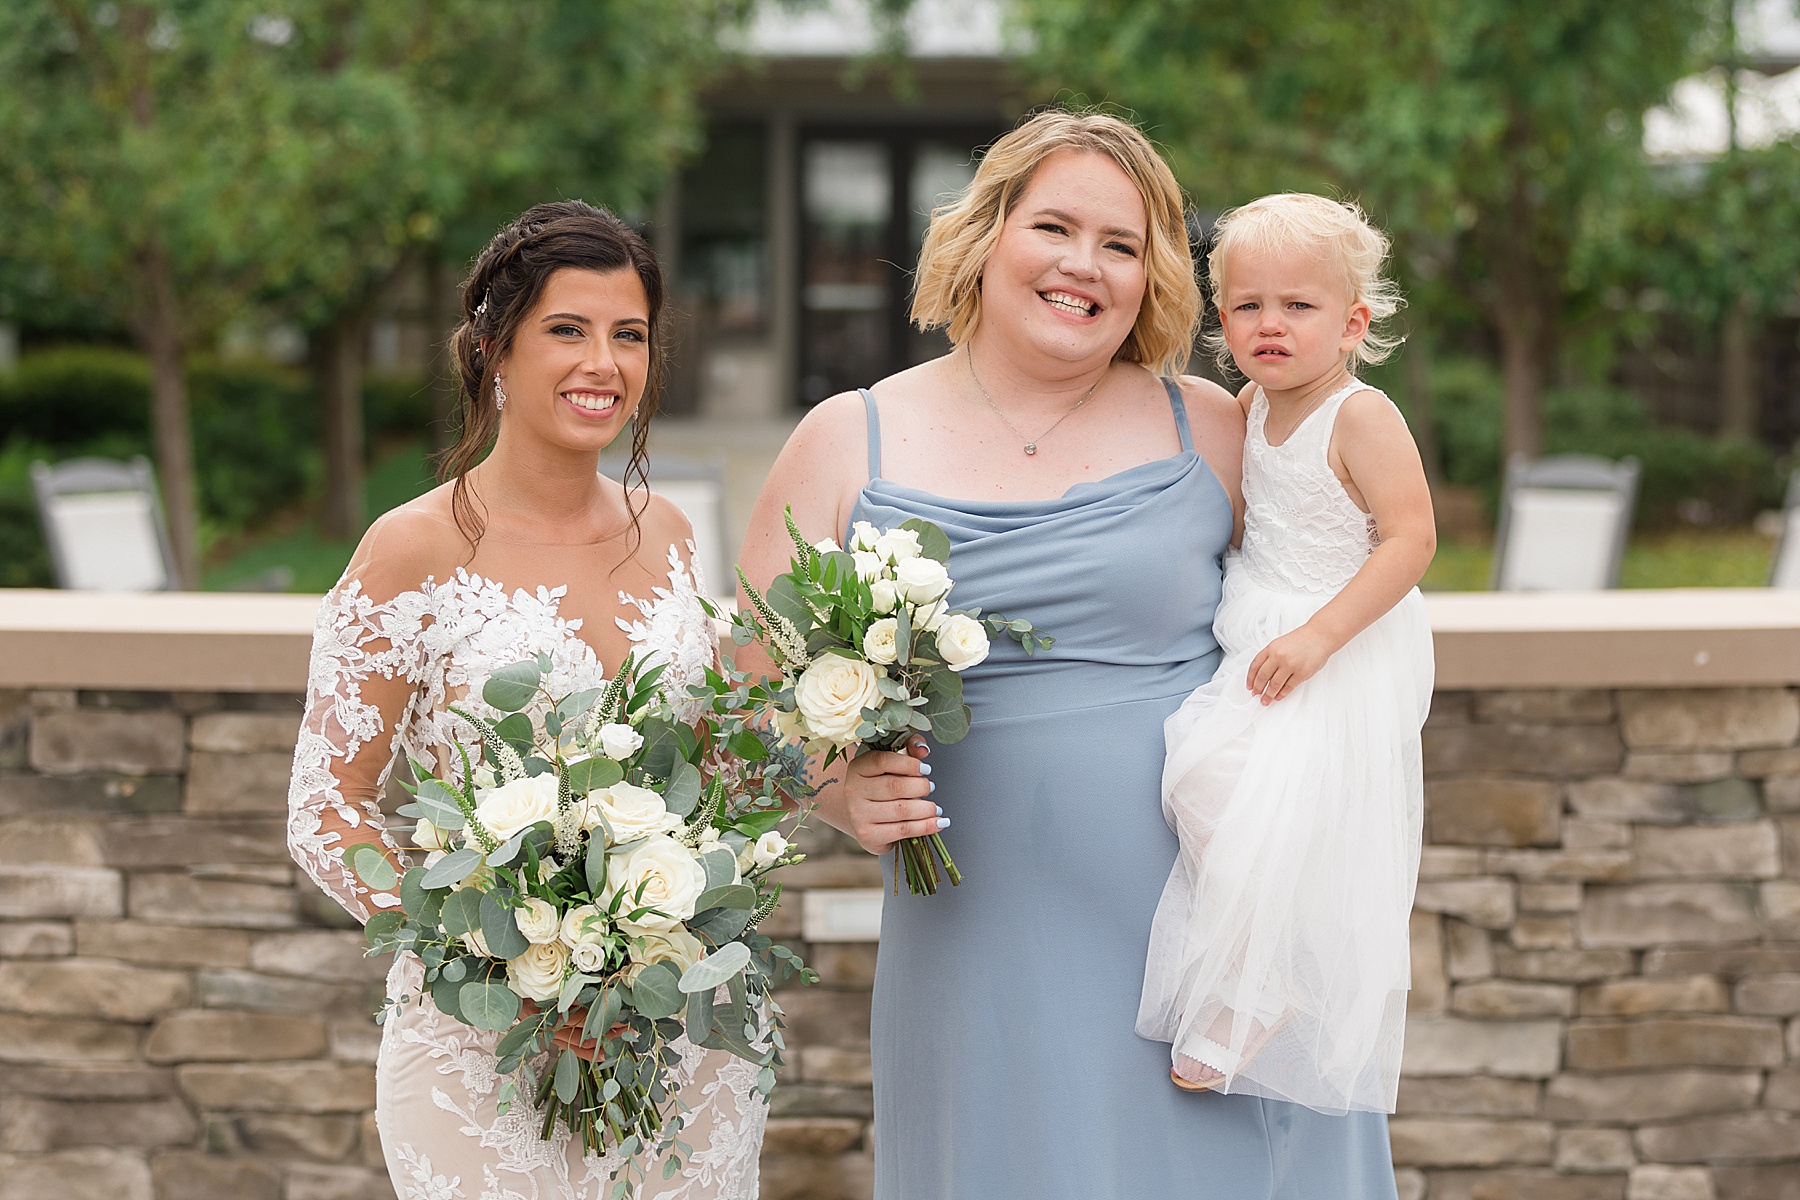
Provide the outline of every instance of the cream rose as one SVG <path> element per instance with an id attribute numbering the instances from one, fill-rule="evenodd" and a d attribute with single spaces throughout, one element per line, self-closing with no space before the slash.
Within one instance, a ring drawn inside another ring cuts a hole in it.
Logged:
<path id="1" fill-rule="evenodd" d="M 673 832 L 682 826 L 681 818 L 669 812 L 661 795 L 648 789 L 625 783 L 619 783 L 589 794 L 588 803 L 592 810 L 604 815 L 617 842 L 629 842 L 648 835 Z"/>
<path id="2" fill-rule="evenodd" d="M 894 582 L 884 579 L 879 579 L 870 584 L 872 609 L 880 613 L 892 612 L 896 607 L 899 599 L 898 590 Z"/>
<path id="3" fill-rule="evenodd" d="M 622 761 L 628 758 L 642 748 L 644 740 L 641 734 L 628 724 L 616 723 L 609 723 L 602 726 L 600 732 L 602 752 L 607 758 Z"/>
<path id="4" fill-rule="evenodd" d="M 853 551 L 872 551 L 876 546 L 881 532 L 869 521 L 858 521 L 853 524 L 849 548 Z"/>
<path id="5" fill-rule="evenodd" d="M 947 601 L 940 600 L 935 602 L 915 606 L 911 614 L 912 622 L 915 629 L 935 633 L 943 624 L 949 613 Z"/>
<path id="6" fill-rule="evenodd" d="M 444 851 L 448 845 L 448 836 L 445 831 L 433 824 L 427 818 L 419 818 L 412 833 L 413 842 L 416 847 L 430 851 Z"/>
<path id="7" fill-rule="evenodd" d="M 990 650 L 990 642 L 987 634 L 980 622 L 964 614 L 954 614 L 946 618 L 935 634 L 939 654 L 952 671 L 960 672 L 985 660 Z"/>
<path id="8" fill-rule="evenodd" d="M 752 857 L 755 865 L 760 868 L 768 869 L 789 850 L 789 843 L 779 832 L 771 831 L 762 835 L 753 846 Z"/>
<path id="9" fill-rule="evenodd" d="M 777 731 L 785 741 L 803 741 L 806 736 L 803 720 L 799 713 L 777 708 L 774 718 Z"/>
<path id="10" fill-rule="evenodd" d="M 558 780 L 554 773 L 546 773 L 514 781 L 494 789 L 481 799 L 476 808 L 477 818 L 488 831 L 502 841 L 541 821 L 554 822 L 557 816 Z"/>
<path id="11" fill-rule="evenodd" d="M 631 912 L 642 906 L 657 910 L 633 920 L 619 920 L 621 926 L 636 933 L 664 933 L 694 915 L 696 901 L 705 889 L 706 872 L 689 850 L 665 834 L 653 835 L 627 853 L 610 857 L 604 898 L 608 904 L 621 890 L 627 895 L 620 911 Z"/>
<path id="12" fill-rule="evenodd" d="M 525 998 L 541 1003 L 556 999 L 560 993 L 568 959 L 568 951 L 558 940 L 542 945 L 533 945 L 520 956 L 507 961 L 507 974 L 512 990 Z"/>
<path id="13" fill-rule="evenodd" d="M 863 709 L 878 704 L 877 672 L 868 663 L 834 654 L 825 654 L 809 666 L 794 687 L 798 708 L 813 736 L 835 742 L 849 742 L 861 722 Z"/>
<path id="14" fill-rule="evenodd" d="M 859 578 L 865 582 L 871 583 L 882 577 L 884 564 L 880 556 L 870 551 L 857 550 L 852 555 Z"/>
<path id="15" fill-rule="evenodd" d="M 625 972 L 627 978 L 634 981 L 644 968 L 660 961 L 671 961 L 682 974 L 705 955 L 705 948 L 698 938 L 683 930 L 672 930 L 665 933 L 646 935 L 640 939 L 635 939 L 630 951 L 632 964 Z"/>
<path id="16" fill-rule="evenodd" d="M 897 636 L 897 619 L 889 617 L 876 621 L 866 631 L 863 641 L 863 652 L 869 661 L 884 665 L 896 662 L 898 657 Z"/>
<path id="17" fill-rule="evenodd" d="M 600 938 L 589 938 L 575 944 L 570 950 L 570 961 L 578 972 L 585 974 L 599 974 L 604 970 L 610 956 L 608 944 Z"/>
<path id="18" fill-rule="evenodd" d="M 535 945 L 543 945 L 557 939 L 561 921 L 555 906 L 537 897 L 527 897 L 514 915 L 519 932 Z"/>
<path id="19" fill-rule="evenodd" d="M 885 561 L 898 563 L 921 556 L 922 550 L 917 533 L 911 530 L 895 528 L 880 534 L 875 543 L 873 551 Z"/>
<path id="20" fill-rule="evenodd" d="M 562 919 L 558 934 L 566 946 L 573 947 L 583 941 L 599 936 L 605 932 L 606 918 L 595 905 L 587 904 L 571 909 Z"/>
<path id="21" fill-rule="evenodd" d="M 947 594 L 952 586 L 945 565 L 933 559 L 920 557 L 901 561 L 895 568 L 895 581 L 900 597 L 912 603 L 923 604 L 938 600 Z"/>

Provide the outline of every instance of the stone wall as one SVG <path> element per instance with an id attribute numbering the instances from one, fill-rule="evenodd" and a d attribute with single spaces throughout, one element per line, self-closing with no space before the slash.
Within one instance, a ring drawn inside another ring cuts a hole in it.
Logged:
<path id="1" fill-rule="evenodd" d="M 1427 735 L 1428 841 L 1414 922 L 1415 988 L 1394 1148 L 1403 1198 L 1443 1200 L 1800 1200 L 1800 692 L 1775 689 L 1439 693 Z M 359 935 L 286 859 L 283 812 L 298 700 L 280 695 L 0 692 L 0 1200 L 357 1200 L 390 1197 L 371 1118 L 380 965 L 361 958 Z M 771 1200 L 865 1198 L 870 1186 L 867 1025 L 873 944 L 797 944 L 827 982 L 785 994 L 794 1053 L 774 1099 L 762 1193 Z M 825 830 L 810 835 L 800 887 L 867 887 L 880 882 L 874 862 Z M 799 943 L 798 888 L 768 928 Z"/>

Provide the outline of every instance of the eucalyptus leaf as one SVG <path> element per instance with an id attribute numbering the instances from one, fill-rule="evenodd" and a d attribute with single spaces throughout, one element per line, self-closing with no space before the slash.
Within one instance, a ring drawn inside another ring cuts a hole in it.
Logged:
<path id="1" fill-rule="evenodd" d="M 705 854 L 700 861 L 706 872 L 706 891 L 729 885 L 735 882 L 737 877 L 736 860 L 735 854 L 727 849 L 715 849 Z"/>
<path id="2" fill-rule="evenodd" d="M 440 919 L 444 931 L 451 936 L 458 936 L 480 929 L 480 915 L 483 896 L 479 890 L 471 888 L 455 892 L 443 901 Z"/>
<path id="3" fill-rule="evenodd" d="M 520 1009 L 520 997 L 503 983 L 488 981 L 474 981 L 462 984 L 457 992 L 457 1002 L 462 1014 L 462 1020 L 478 1029 L 497 1031 L 507 1028 L 518 1016 Z"/>
<path id="4" fill-rule="evenodd" d="M 523 753 L 532 748 L 534 741 L 534 728 L 531 720 L 526 714 L 515 712 L 495 724 L 494 731 L 497 736 Z"/>
<path id="5" fill-rule="evenodd" d="M 364 928 L 365 936 L 371 945 L 378 945 L 383 941 L 393 936 L 406 919 L 402 912 L 391 910 L 383 910 L 373 914 L 366 923 Z"/>
<path id="6" fill-rule="evenodd" d="M 370 843 L 359 843 L 346 848 L 342 855 L 360 880 L 374 890 L 383 891 L 391 889 L 399 880 L 399 874 L 380 848 Z"/>
<path id="7" fill-rule="evenodd" d="M 772 830 L 785 818 L 791 814 L 781 809 L 769 809 L 747 813 L 731 827 L 745 838 L 746 842 L 759 838 L 764 834 Z"/>
<path id="8" fill-rule="evenodd" d="M 674 763 L 663 796 L 668 811 L 678 816 L 686 816 L 692 811 L 699 798 L 702 788 L 702 778 L 700 772 L 689 761 L 681 760 Z"/>
<path id="9" fill-rule="evenodd" d="M 440 974 L 442 978 L 450 982 L 461 982 L 467 976 L 467 960 L 461 957 L 444 962 Z"/>
<path id="10" fill-rule="evenodd" d="M 913 518 L 901 523 L 899 527 L 917 533 L 922 555 L 947 565 L 952 548 L 949 538 L 942 528 L 931 522 L 918 518 Z"/>
<path id="11" fill-rule="evenodd" d="M 431 984 L 431 993 L 434 1004 L 444 1015 L 456 1020 L 464 1020 L 458 1002 L 461 986 L 461 981 L 447 979 L 441 972 L 439 978 Z"/>
<path id="12" fill-rule="evenodd" d="M 481 865 L 483 856 L 479 849 L 465 847 L 450 853 L 426 870 L 421 883 L 425 888 L 436 888 L 454 885 L 465 879 Z"/>
<path id="13" fill-rule="evenodd" d="M 417 801 L 426 819 L 436 826 L 447 831 L 453 831 L 464 827 L 465 821 L 458 795 L 448 784 L 431 777 L 420 784 Z"/>
<path id="14" fill-rule="evenodd" d="M 697 990 L 689 993 L 686 1016 L 686 1030 L 689 1041 L 697 1045 L 704 1042 L 711 1032 L 713 1012 L 713 990 Z"/>
<path id="15" fill-rule="evenodd" d="M 804 635 L 810 633 L 816 622 L 812 608 L 801 598 L 797 590 L 797 584 L 790 574 L 784 574 L 776 579 L 765 594 L 765 599 L 775 611 L 794 625 L 798 632 Z"/>
<path id="16" fill-rule="evenodd" d="M 903 602 L 896 606 L 894 616 L 896 622 L 895 645 L 898 665 L 905 666 L 910 663 L 912 651 L 912 632 L 910 606 Z"/>
<path id="17" fill-rule="evenodd" d="M 961 677 L 948 669 L 934 671 L 926 678 L 923 689 L 928 701 L 922 712 L 931 725 L 933 738 L 941 744 L 955 744 L 966 736 L 970 727 L 970 711 L 963 701 L 963 687 Z"/>
<path id="18" fill-rule="evenodd" d="M 644 720 L 638 729 L 645 739 L 645 745 L 640 753 L 640 765 L 647 774 L 666 779 L 671 775 L 675 763 L 680 756 L 681 744 L 677 725 L 673 722 L 660 717 L 652 717 Z"/>
<path id="19" fill-rule="evenodd" d="M 703 937 L 720 946 L 739 936 L 748 925 L 753 910 L 742 908 L 717 908 L 697 913 L 687 924 L 690 932 Z"/>
<path id="20" fill-rule="evenodd" d="M 544 673 L 535 662 L 527 660 L 506 665 L 490 674 L 482 693 L 483 700 L 497 711 L 515 713 L 530 703 L 536 695 Z"/>
<path id="21" fill-rule="evenodd" d="M 572 1103 L 579 1091 L 580 1058 L 572 1052 L 565 1051 L 559 1056 L 554 1072 L 553 1088 L 558 1099 L 567 1104 Z"/>
<path id="22" fill-rule="evenodd" d="M 495 1056 L 503 1059 L 511 1056 L 520 1051 L 529 1040 L 543 1029 L 542 1022 L 534 1022 L 527 1020 L 512 1027 L 500 1040 L 495 1048 Z"/>
<path id="23" fill-rule="evenodd" d="M 512 959 L 524 954 L 530 948 L 530 942 L 518 929 L 513 910 L 502 905 L 491 895 L 483 896 L 480 907 L 481 929 L 491 956 L 503 959 Z"/>
<path id="24" fill-rule="evenodd" d="M 678 983 L 683 993 L 711 992 L 742 971 L 750 960 L 750 949 L 743 943 L 734 941 L 726 944 L 713 953 L 695 963 L 684 972 Z"/>
<path id="25" fill-rule="evenodd" d="M 761 761 L 770 757 L 769 745 L 755 729 L 742 729 L 729 736 L 726 740 L 727 749 L 739 758 L 750 762 Z"/>
<path id="26" fill-rule="evenodd" d="M 516 833 L 487 856 L 486 861 L 489 866 L 496 867 L 507 865 L 517 857 L 524 845 L 528 836 L 536 826 L 529 826 Z"/>
<path id="27" fill-rule="evenodd" d="M 607 877 L 607 856 L 604 840 L 596 834 L 588 843 L 584 859 L 584 874 L 590 895 L 597 898 L 601 895 Z"/>
<path id="28" fill-rule="evenodd" d="M 624 777 L 624 770 L 620 763 L 602 756 L 593 756 L 565 764 L 564 775 L 572 794 L 583 796 L 619 783 Z"/>
<path id="29" fill-rule="evenodd" d="M 573 693 L 558 702 L 554 711 L 562 718 L 565 725 L 572 725 L 589 710 L 604 690 L 600 688 L 591 688 Z"/>
<path id="30" fill-rule="evenodd" d="M 736 884 L 713 888 L 703 893 L 696 902 L 696 912 L 703 912 L 714 908 L 751 909 L 755 907 L 757 897 L 755 889 L 747 885 Z"/>
<path id="31" fill-rule="evenodd" d="M 662 961 L 647 966 L 632 985 L 633 1006 L 639 1015 L 654 1019 L 673 1016 L 680 1012 L 686 1000 L 679 987 L 679 976 L 673 963 Z"/>
<path id="32" fill-rule="evenodd" d="M 603 989 L 597 1001 L 590 1007 L 583 1028 L 584 1040 L 596 1041 L 603 1037 L 618 1021 L 623 1009 L 625 998 L 623 992 L 618 987 L 608 987 Z"/>
<path id="33" fill-rule="evenodd" d="M 578 974 L 572 974 L 564 982 L 558 997 L 557 1008 L 559 1012 L 566 1012 L 575 1002 L 582 989 L 599 981 L 597 976 Z"/>

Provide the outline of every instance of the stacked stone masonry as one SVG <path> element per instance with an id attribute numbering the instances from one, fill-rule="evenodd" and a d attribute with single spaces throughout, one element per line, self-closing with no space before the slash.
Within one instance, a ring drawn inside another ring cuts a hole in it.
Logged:
<path id="1" fill-rule="evenodd" d="M 1414 968 L 1404 1080 L 1391 1134 L 1404 1200 L 1800 1200 L 1800 691 L 1768 689 L 1439 693 L 1426 734 L 1427 839 L 1412 929 Z M 363 958 L 358 932 L 289 862 L 284 844 L 286 776 L 300 705 L 293 695 L 0 692 L 0 1200 L 390 1200 L 371 1111 L 382 964 Z M 769 929 L 791 941 L 825 977 L 820 987 L 785 991 L 792 1051 L 774 1102 L 763 1166 L 763 1195 L 773 1200 L 867 1198 L 871 1188 L 868 1020 L 874 944 L 800 944 L 800 892 L 880 884 L 877 863 L 825 829 L 805 836 L 810 855 Z"/>

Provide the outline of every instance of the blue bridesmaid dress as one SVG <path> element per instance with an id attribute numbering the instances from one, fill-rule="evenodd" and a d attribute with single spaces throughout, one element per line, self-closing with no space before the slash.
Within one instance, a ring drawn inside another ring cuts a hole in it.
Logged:
<path id="1" fill-rule="evenodd" d="M 1014 641 L 997 639 L 989 659 L 964 674 L 975 727 L 962 743 L 932 749 L 936 800 L 953 821 L 945 836 L 964 881 L 928 897 L 890 894 L 884 910 L 872 1013 L 877 1200 L 1393 1200 L 1396 1191 L 1383 1113 L 1331 1116 L 1257 1097 L 1185 1094 L 1170 1084 L 1168 1047 L 1134 1034 L 1152 917 L 1178 847 L 1160 809 L 1165 718 L 1214 673 L 1221 654 L 1211 632 L 1233 520 L 1228 496 L 1194 448 L 1180 393 L 1166 383 L 1182 452 L 1073 487 L 1054 501 L 951 500 L 882 479 L 878 408 L 866 390 L 870 479 L 852 514 L 885 529 L 917 516 L 941 525 L 952 542 L 953 604 L 1028 618 L 1057 642 L 1028 658 Z"/>

